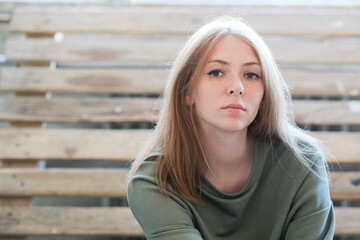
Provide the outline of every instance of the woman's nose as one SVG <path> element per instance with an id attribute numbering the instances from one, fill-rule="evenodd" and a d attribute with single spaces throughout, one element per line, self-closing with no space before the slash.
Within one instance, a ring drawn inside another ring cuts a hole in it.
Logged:
<path id="1" fill-rule="evenodd" d="M 243 95 L 244 93 L 244 87 L 242 83 L 242 80 L 238 78 L 236 79 L 234 79 L 231 84 L 229 88 L 228 89 L 228 93 L 231 95 Z"/>

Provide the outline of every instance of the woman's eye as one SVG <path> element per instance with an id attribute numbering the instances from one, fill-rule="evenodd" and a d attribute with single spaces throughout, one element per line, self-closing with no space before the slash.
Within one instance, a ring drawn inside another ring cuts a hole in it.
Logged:
<path id="1" fill-rule="evenodd" d="M 258 75 L 254 73 L 250 73 L 252 72 L 248 73 L 245 73 L 244 76 L 249 79 L 255 79 L 260 78 L 259 75 Z"/>
<path id="2" fill-rule="evenodd" d="M 212 71 L 211 71 L 207 74 L 214 77 L 219 77 L 224 75 L 222 71 L 218 70 L 214 70 Z"/>

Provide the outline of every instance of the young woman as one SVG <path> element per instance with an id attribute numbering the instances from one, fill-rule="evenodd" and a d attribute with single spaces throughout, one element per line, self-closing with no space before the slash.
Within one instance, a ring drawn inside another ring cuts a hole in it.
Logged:
<path id="1" fill-rule="evenodd" d="M 213 21 L 202 27 L 190 38 L 178 55 L 172 68 L 164 94 L 164 102 L 158 123 L 143 151 L 139 154 L 130 171 L 128 189 L 128 201 L 131 209 L 149 239 L 179 240 L 222 239 L 226 240 L 251 239 L 333 239 L 334 227 L 334 210 L 330 197 L 324 156 L 316 141 L 296 126 L 289 106 L 290 94 L 285 82 L 280 73 L 270 51 L 260 36 L 241 19 L 224 17 Z"/>

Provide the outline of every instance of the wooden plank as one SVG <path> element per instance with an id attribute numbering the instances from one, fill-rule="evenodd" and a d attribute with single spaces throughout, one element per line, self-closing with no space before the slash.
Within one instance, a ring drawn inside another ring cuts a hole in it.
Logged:
<path id="1" fill-rule="evenodd" d="M 83 9 L 80 10 L 71 8 L 64 9 L 54 8 L 21 9 L 15 12 L 12 19 L 10 27 L 12 32 L 39 33 L 53 33 L 57 32 L 74 33 L 108 33 L 131 34 L 179 34 L 186 35 L 194 30 L 196 26 L 202 25 L 217 16 L 224 15 L 234 15 L 241 16 L 263 35 L 324 36 L 360 36 L 360 31 L 355 23 L 360 22 L 360 11 L 352 9 L 316 9 L 282 8 L 217 7 L 209 8 L 189 7 L 163 8 L 159 7 L 137 8 L 110 9 L 99 8 Z"/>
<path id="2" fill-rule="evenodd" d="M 346 101 L 329 101 L 303 100 L 297 100 L 293 102 L 296 122 L 301 125 L 313 124 L 316 125 L 360 125 L 360 100 Z"/>
<path id="3" fill-rule="evenodd" d="M 29 197 L 16 197 L 16 198 L 9 196 L 2 196 L 0 199 L 0 206 L 18 206 L 16 207 L 23 206 L 21 207 L 29 206 L 30 201 L 31 203 L 31 198 Z"/>
<path id="4" fill-rule="evenodd" d="M 10 160 L 2 160 L 1 168 L 36 168 L 37 166 L 37 161 L 23 160 L 12 161 Z"/>
<path id="5" fill-rule="evenodd" d="M 45 92 L 50 91 L 56 93 L 105 93 L 128 94 L 161 94 L 164 88 L 167 78 L 167 71 L 159 69 L 85 69 L 57 69 L 53 71 L 45 68 L 2 68 L 0 71 L 0 91 L 11 92 Z"/>
<path id="6" fill-rule="evenodd" d="M 65 38 L 63 42 L 56 42 L 46 39 L 10 39 L 7 43 L 5 51 L 8 61 L 16 62 L 56 61 L 62 63 L 91 62 L 112 63 L 140 63 L 157 64 L 172 61 L 178 51 L 185 42 L 184 37 L 170 36 L 145 38 L 141 36 L 134 36 L 132 37 L 96 38 L 88 38 L 84 39 L 78 38 Z M 335 38 L 331 39 L 315 38 L 270 37 L 266 37 L 265 40 L 279 63 L 294 64 L 360 64 L 360 38 Z"/>
<path id="7" fill-rule="evenodd" d="M 17 235 L 21 236 L 32 235 L 56 236 L 60 235 L 65 236 L 115 236 L 119 237 L 124 236 L 143 236 L 144 234 L 140 226 L 132 214 L 129 208 L 123 207 L 111 207 L 106 208 L 92 207 L 4 207 L 0 207 L 0 233 L 5 236 L 10 236 Z"/>
<path id="8" fill-rule="evenodd" d="M 155 120 L 154 115 L 154 111 L 157 107 L 158 98 L 104 98 L 100 97 L 82 98 L 67 98 L 63 97 L 48 99 L 32 97 L 18 97 L 16 98 L 0 98 L 0 120 L 7 121 L 25 121 L 71 122 L 90 122 L 94 123 L 105 122 L 115 122 L 119 123 L 128 122 L 151 122 Z"/>
<path id="9" fill-rule="evenodd" d="M 337 64 L 341 65 L 348 64 L 360 64 L 360 38 L 333 38 L 329 39 L 319 38 L 291 38 L 269 37 L 264 39 L 269 46 L 274 55 L 278 63 L 301 64 Z M 347 54 L 353 55 L 351 57 Z M 329 51 L 330 48 L 333 51 Z M 355 53 L 351 51 L 355 51 Z"/>
<path id="10" fill-rule="evenodd" d="M 121 169 L 61 169 L 57 168 L 44 170 L 32 169 L 0 169 L 0 196 L 15 196 L 19 197 L 28 196 L 80 196 L 103 197 L 126 197 L 126 184 L 127 170 Z"/>
<path id="11" fill-rule="evenodd" d="M 336 71 L 318 71 L 282 70 L 283 74 L 289 85 L 291 92 L 293 96 L 347 96 L 360 96 L 360 72 Z"/>
<path id="12" fill-rule="evenodd" d="M 337 207 L 339 208 L 335 208 L 336 225 L 335 226 L 335 235 L 340 236 L 360 236 L 360 208 L 356 207 Z"/>
<path id="13" fill-rule="evenodd" d="M 0 232 L 6 236 L 20 235 L 47 236 L 58 236 L 56 235 L 73 236 L 144 236 L 143 231 L 131 213 L 130 209 L 121 207 L 103 208 L 90 207 L 92 208 L 64 207 L 0 207 Z M 360 208 L 355 207 L 343 208 L 335 208 L 336 216 L 336 220 L 335 235 L 360 236 Z"/>
<path id="14" fill-rule="evenodd" d="M 226 0 L 215 0 L 211 1 L 203 0 L 199 0 L 195 1 L 191 0 L 175 0 L 171 1 L 165 0 L 130 0 L 131 5 L 141 5 L 150 6 L 154 5 L 167 6 L 181 6 L 185 5 L 190 6 L 198 6 L 196 5 L 205 6 L 254 6 L 252 7 L 261 6 L 277 6 L 282 7 L 286 6 L 307 7 L 359 7 L 360 3 L 356 0 L 335 0 L 331 1 L 315 0 L 305 0 L 301 1 L 295 0 L 266 0 L 248 1 Z"/>
<path id="15" fill-rule="evenodd" d="M 10 13 L 2 12 L 0 12 L 0 23 L 9 23 L 10 21 L 10 17 L 11 19 Z"/>
<path id="16" fill-rule="evenodd" d="M 310 132 L 312 136 L 313 136 L 320 140 L 325 147 L 328 148 L 329 153 L 333 154 L 333 158 L 328 159 L 329 163 L 334 164 L 340 163 L 341 164 L 360 164 L 360 147 L 359 149 L 360 143 L 360 132 Z"/>
<path id="17" fill-rule="evenodd" d="M 330 172 L 329 177 L 330 181 L 329 183 L 331 196 L 332 200 L 359 200 L 360 198 L 360 172 L 357 172 L 353 171 L 351 172 Z"/>
<path id="18" fill-rule="evenodd" d="M 184 43 L 184 37 L 168 37 L 161 40 L 158 38 L 145 38 L 141 37 L 125 38 L 120 37 L 118 38 L 101 38 L 71 39 L 60 42 L 55 42 L 49 39 L 13 39 L 8 41 L 5 48 L 5 52 L 8 61 L 21 61 L 25 62 L 42 61 L 55 61 L 63 63 L 82 62 L 117 63 L 144 63 L 157 64 L 167 62 L 173 60 L 175 54 Z"/>
<path id="19" fill-rule="evenodd" d="M 158 69 L 60 69 L 52 70 L 45 68 L 8 68 L 0 68 L 0 91 L 7 92 L 15 92 L 38 93 L 50 91 L 56 93 L 105 93 L 128 94 L 161 94 L 164 89 L 168 75 L 166 70 Z M 360 96 L 360 73 L 355 71 L 349 72 L 329 70 L 330 71 L 311 71 L 289 70 L 283 69 L 283 73 L 291 89 L 293 96 Z"/>
<path id="20" fill-rule="evenodd" d="M 0 146 L 0 159 L 18 160 L 26 158 L 31 159 L 64 160 L 99 160 L 99 159 L 111 161 L 129 161 L 133 159 L 141 148 L 149 136 L 149 130 L 117 130 L 53 129 L 0 129 L 0 139 L 2 143 Z M 329 160 L 330 163 L 351 164 L 360 164 L 360 147 L 360 133 L 356 132 L 311 132 L 312 135 L 322 141 L 334 158 Z"/>
<path id="21" fill-rule="evenodd" d="M 0 197 L 11 196 L 21 197 L 28 196 L 78 196 L 107 197 L 126 197 L 126 182 L 127 170 L 121 169 L 47 169 L 43 170 L 33 169 L 0 169 Z M 360 200 L 360 185 L 356 184 L 360 179 L 360 172 L 329 172 L 331 198 L 334 200 Z"/>
<path id="22" fill-rule="evenodd" d="M 84 7 L 85 5 L 88 6 L 104 6 L 108 0 L 0 0 L 0 9 L 4 12 L 6 12 L 10 14 L 15 10 L 20 8 L 39 7 L 39 6 L 44 7 L 55 7 L 53 6 L 60 7 L 71 7 L 80 6 Z"/>
<path id="23" fill-rule="evenodd" d="M 148 130 L 107 130 L 63 129 L 0 129 L 0 159 L 19 160 L 26 158 L 31 159 L 62 160 L 95 160 L 118 161 L 129 161 L 133 159 L 139 151 L 148 137 Z"/>
<path id="24" fill-rule="evenodd" d="M 152 122 L 157 120 L 156 114 L 160 108 L 161 102 L 160 98 L 97 98 L 93 97 L 81 98 L 68 98 L 60 97 L 51 99 L 18 97 L 16 98 L 0 98 L 0 120 L 5 121 L 26 121 L 71 122 L 90 122 L 94 123 L 105 122 Z M 351 125 L 360 125 L 360 101 L 356 100 L 347 101 L 305 100 L 294 100 L 293 104 L 295 112 L 295 118 L 297 123 L 303 125 L 309 124 L 320 125 L 340 125 L 344 124 Z"/>

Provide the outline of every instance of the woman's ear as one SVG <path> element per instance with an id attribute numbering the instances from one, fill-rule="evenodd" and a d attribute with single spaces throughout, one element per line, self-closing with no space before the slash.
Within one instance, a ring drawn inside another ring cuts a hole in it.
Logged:
<path id="1" fill-rule="evenodd" d="M 187 89 L 185 98 L 186 106 L 187 104 L 189 106 L 194 105 L 195 101 L 194 100 L 194 96 L 193 91 L 192 91 L 189 89 Z"/>

